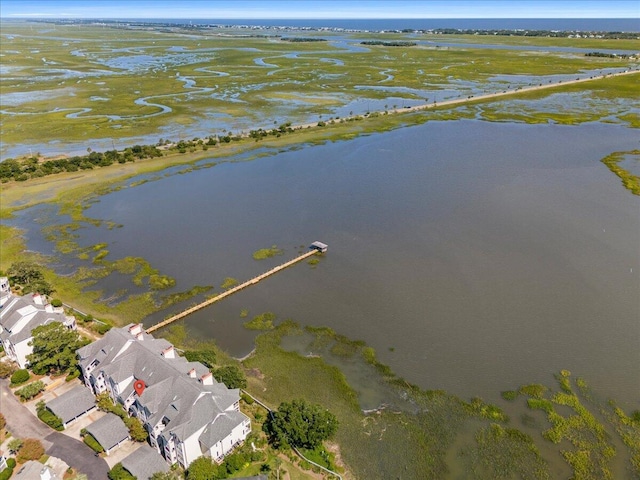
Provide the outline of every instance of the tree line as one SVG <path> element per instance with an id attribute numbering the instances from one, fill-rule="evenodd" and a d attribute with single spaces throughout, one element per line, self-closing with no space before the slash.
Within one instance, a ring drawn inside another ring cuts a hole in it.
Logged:
<path id="1" fill-rule="evenodd" d="M 638 39 L 639 35 L 638 32 L 624 32 L 614 31 L 610 32 L 600 31 L 565 31 L 547 30 L 509 29 L 469 29 L 441 28 L 440 29 L 424 30 L 405 29 L 401 31 L 404 33 L 424 33 L 444 35 L 477 35 L 510 36 L 543 37 L 565 38 L 579 35 L 582 37 L 593 37 L 601 39 Z"/>
<path id="2" fill-rule="evenodd" d="M 24 181 L 63 172 L 73 172 L 109 166 L 115 163 L 123 164 L 141 159 L 158 157 L 162 156 L 162 152 L 154 145 L 135 145 L 122 151 L 110 150 L 104 152 L 88 151 L 87 155 L 64 158 L 51 159 L 41 162 L 37 156 L 33 156 L 23 159 L 10 159 L 0 162 L 0 181 L 4 183 L 10 180 Z"/>

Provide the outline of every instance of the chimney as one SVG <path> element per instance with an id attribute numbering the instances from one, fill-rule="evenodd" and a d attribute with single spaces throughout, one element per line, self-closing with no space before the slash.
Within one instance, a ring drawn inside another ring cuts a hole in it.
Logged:
<path id="1" fill-rule="evenodd" d="M 44 301 L 42 297 L 39 293 L 34 293 L 32 299 L 33 297 L 34 304 L 40 305 L 44 305 Z"/>
<path id="2" fill-rule="evenodd" d="M 141 324 L 136 324 L 129 327 L 129 333 L 137 339 L 137 340 L 142 341 L 143 339 L 143 333 L 142 324 L 140 323 Z"/>
<path id="3" fill-rule="evenodd" d="M 164 358 L 173 359 L 175 358 L 175 351 L 173 345 L 171 345 L 165 349 L 161 352 L 161 354 Z"/>
<path id="4" fill-rule="evenodd" d="M 193 368 L 188 372 L 188 376 L 191 378 L 196 378 L 196 372 L 195 368 Z"/>
<path id="5" fill-rule="evenodd" d="M 209 372 L 200 377 L 200 383 L 202 383 L 204 385 L 213 385 L 213 377 L 211 373 Z"/>

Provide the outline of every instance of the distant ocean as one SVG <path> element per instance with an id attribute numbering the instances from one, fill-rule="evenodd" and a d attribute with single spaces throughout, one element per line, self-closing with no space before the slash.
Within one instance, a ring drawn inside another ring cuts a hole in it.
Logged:
<path id="1" fill-rule="evenodd" d="M 599 31 L 640 32 L 640 18 L 631 19 L 627 18 L 618 19 L 614 18 L 596 19 L 587 18 L 535 19 L 460 19 L 454 19 L 282 19 L 134 19 L 130 21 L 142 21 L 152 23 L 178 23 L 238 25 L 304 27 L 320 28 L 324 27 L 363 30 L 435 29 L 442 28 L 467 29 L 480 29 L 484 30 L 497 29 L 559 30 L 564 31 Z"/>

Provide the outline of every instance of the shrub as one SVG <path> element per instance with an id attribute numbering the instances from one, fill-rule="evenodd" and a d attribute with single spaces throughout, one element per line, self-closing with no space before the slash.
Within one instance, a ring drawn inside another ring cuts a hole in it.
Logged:
<path id="1" fill-rule="evenodd" d="M 7 447 L 11 453 L 16 453 L 22 448 L 23 444 L 23 440 L 19 438 L 14 438 L 8 442 Z"/>
<path id="2" fill-rule="evenodd" d="M 202 349 L 204 350 L 188 350 L 184 352 L 184 355 L 187 360 L 191 362 L 200 362 L 205 366 L 211 369 L 215 365 L 216 361 L 216 354 L 214 350 Z"/>
<path id="3" fill-rule="evenodd" d="M 0 378 L 7 378 L 11 376 L 16 370 L 15 366 L 9 363 L 0 361 Z"/>
<path id="4" fill-rule="evenodd" d="M 47 409 L 44 401 L 40 401 L 36 407 L 37 411 L 37 415 L 40 420 L 52 428 L 58 431 L 64 430 L 62 419 L 57 416 Z"/>
<path id="5" fill-rule="evenodd" d="M 29 400 L 37 395 L 45 389 L 45 384 L 41 381 L 37 381 L 32 383 L 31 383 L 20 389 L 15 392 L 16 395 L 20 396 L 21 400 L 25 401 Z"/>
<path id="6" fill-rule="evenodd" d="M 9 467 L 0 472 L 0 480 L 6 480 L 10 479 L 13 473 L 13 468 L 9 468 Z"/>
<path id="7" fill-rule="evenodd" d="M 20 449 L 17 455 L 16 460 L 20 463 L 24 463 L 30 460 L 36 460 L 43 456 L 45 452 L 44 448 L 40 441 L 32 438 L 24 439 L 24 444 Z"/>
<path id="8" fill-rule="evenodd" d="M 6 424 L 6 420 L 3 414 L 1 412 L 0 414 L 0 431 L 1 431 L 5 428 Z"/>
<path id="9" fill-rule="evenodd" d="M 6 462 L 8 467 L 14 469 L 16 465 L 16 461 L 14 458 L 10 458 L 6 460 Z"/>
<path id="10" fill-rule="evenodd" d="M 246 388 L 247 384 L 246 378 L 244 372 L 240 368 L 235 365 L 228 365 L 219 368 L 212 372 L 214 377 L 217 381 L 225 384 L 229 389 L 241 388 L 239 389 Z"/>
<path id="11" fill-rule="evenodd" d="M 134 480 L 137 478 L 132 475 L 126 470 L 124 468 L 121 463 L 117 463 L 108 473 L 108 478 L 111 480 Z"/>
<path id="12" fill-rule="evenodd" d="M 54 299 L 51 301 L 51 305 L 54 307 L 59 308 L 57 307 L 62 307 L 63 304 L 61 300 L 59 299 Z"/>
<path id="13" fill-rule="evenodd" d="M 30 376 L 30 372 L 26 369 L 19 369 L 14 372 L 11 376 L 11 385 L 13 386 L 22 384 L 29 380 Z"/>
<path id="14" fill-rule="evenodd" d="M 65 379 L 65 382 L 68 382 L 73 380 L 74 379 L 79 377 L 80 376 L 80 372 L 79 368 L 76 368 L 70 372 Z"/>
<path id="15" fill-rule="evenodd" d="M 94 437 L 90 434 L 86 434 L 83 439 L 84 443 L 97 453 L 101 453 L 105 451 L 103 448 Z"/>
<path id="16" fill-rule="evenodd" d="M 95 326 L 94 330 L 95 329 L 97 333 L 103 335 L 109 331 L 112 327 L 111 325 L 102 323 L 99 323 Z"/>

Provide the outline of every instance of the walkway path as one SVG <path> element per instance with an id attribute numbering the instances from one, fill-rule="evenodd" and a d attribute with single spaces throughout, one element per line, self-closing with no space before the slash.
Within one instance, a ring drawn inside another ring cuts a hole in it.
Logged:
<path id="1" fill-rule="evenodd" d="M 146 333 L 150 333 L 158 329 L 162 328 L 195 312 L 227 297 L 278 272 L 313 255 L 317 254 L 317 250 L 310 250 L 278 266 L 241 284 L 227 290 L 222 293 L 202 302 L 179 313 L 146 329 Z"/>

